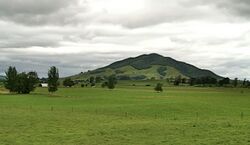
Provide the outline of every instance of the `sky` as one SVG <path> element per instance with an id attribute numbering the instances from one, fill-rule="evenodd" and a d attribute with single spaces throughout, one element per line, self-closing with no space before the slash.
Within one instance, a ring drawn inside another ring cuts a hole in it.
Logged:
<path id="1" fill-rule="evenodd" d="M 198 67 L 211 70 L 220 75 L 225 77 L 236 78 L 234 77 L 250 79 L 250 0 L 130 0 L 20 0 L 0 0 L 0 74 L 4 74 L 8 66 L 16 66 L 19 71 L 37 71 L 40 76 L 46 76 L 50 66 L 58 66 L 61 76 L 67 76 L 94 69 L 107 65 L 115 61 L 144 54 L 156 53 L 195 65 Z"/>

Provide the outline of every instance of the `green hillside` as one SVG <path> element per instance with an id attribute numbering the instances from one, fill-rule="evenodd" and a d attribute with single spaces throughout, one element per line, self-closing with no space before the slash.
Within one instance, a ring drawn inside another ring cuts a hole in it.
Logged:
<path id="1" fill-rule="evenodd" d="M 194 77 L 192 78 L 204 77 L 209 76 L 218 79 L 219 79 L 223 78 L 219 76 L 212 72 L 208 70 L 200 69 L 192 65 L 182 62 L 173 59 L 169 57 L 164 57 L 158 54 L 150 54 L 148 55 L 142 55 L 134 58 L 130 58 L 113 63 L 105 67 L 101 68 L 91 71 L 85 73 L 81 73 L 74 76 L 71 76 L 72 79 L 86 79 L 90 77 L 91 76 L 99 76 L 103 77 L 112 75 L 116 75 L 118 79 L 123 80 L 140 80 L 153 79 L 151 78 L 157 79 L 176 78 L 174 77 L 180 76 L 183 78 L 189 78 Z"/>

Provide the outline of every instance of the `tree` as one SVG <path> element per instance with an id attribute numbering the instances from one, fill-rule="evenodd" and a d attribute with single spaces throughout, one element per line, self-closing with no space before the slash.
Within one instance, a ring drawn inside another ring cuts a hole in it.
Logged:
<path id="1" fill-rule="evenodd" d="M 101 85 L 102 89 L 103 88 L 107 87 L 108 83 L 109 82 L 103 82 Z"/>
<path id="2" fill-rule="evenodd" d="M 89 80 L 91 86 L 95 86 L 95 77 L 91 76 Z"/>
<path id="3" fill-rule="evenodd" d="M 218 82 L 220 86 L 222 86 L 230 84 L 230 79 L 228 78 L 224 78 Z"/>
<path id="4" fill-rule="evenodd" d="M 16 84 L 17 88 L 16 89 L 17 93 L 22 94 L 28 94 L 30 92 L 28 88 L 28 84 L 29 86 L 28 81 L 28 75 L 24 72 L 19 74 L 18 73 L 16 80 L 17 80 Z"/>
<path id="5" fill-rule="evenodd" d="M 193 86 L 195 83 L 196 79 L 194 78 L 190 78 L 189 83 L 190 86 Z"/>
<path id="6" fill-rule="evenodd" d="M 175 86 L 179 86 L 179 85 L 181 82 L 181 76 L 179 74 L 179 76 L 175 78 L 174 83 Z"/>
<path id="7" fill-rule="evenodd" d="M 237 87 L 238 83 L 238 78 L 235 78 L 233 82 L 233 86 L 236 87 Z"/>
<path id="8" fill-rule="evenodd" d="M 59 75 L 58 69 L 54 66 L 53 67 L 52 66 L 48 72 L 48 90 L 49 92 L 53 92 L 57 91 L 58 87 L 58 83 Z"/>
<path id="9" fill-rule="evenodd" d="M 39 81 L 39 79 L 37 73 L 38 72 L 33 71 L 31 73 L 30 71 L 27 75 L 28 79 L 27 77 L 28 81 L 28 87 L 29 91 L 34 91 L 36 87 L 36 85 Z"/>
<path id="10" fill-rule="evenodd" d="M 37 82 L 38 84 L 38 76 L 36 72 L 29 72 L 28 74 L 24 72 L 18 74 L 18 73 L 15 67 L 9 67 L 6 73 L 6 78 L 5 85 L 6 89 L 7 89 L 11 92 L 16 92 L 22 94 L 27 94 L 34 90 L 36 87 Z"/>
<path id="11" fill-rule="evenodd" d="M 27 75 L 24 71 L 23 73 L 19 73 L 16 78 L 16 92 L 20 94 L 29 94 L 30 92 L 35 90 L 36 86 L 36 85 L 38 82 L 38 77 L 36 72 L 29 72 Z"/>
<path id="12" fill-rule="evenodd" d="M 11 65 L 5 73 L 6 73 L 6 78 L 4 84 L 6 89 L 7 89 L 11 92 L 16 92 L 16 89 L 17 85 L 16 87 L 17 81 L 16 83 L 17 79 L 17 71 L 15 67 L 11 67 Z"/>
<path id="13" fill-rule="evenodd" d="M 109 89 L 114 89 L 115 88 L 116 80 L 115 76 L 112 75 L 108 77 L 107 86 Z"/>
<path id="14" fill-rule="evenodd" d="M 247 87 L 250 87 L 250 82 L 249 79 L 246 83 Z"/>
<path id="15" fill-rule="evenodd" d="M 100 83 L 102 79 L 100 76 L 97 76 L 95 79 L 95 81 L 96 83 Z"/>
<path id="16" fill-rule="evenodd" d="M 243 83 L 242 84 L 242 85 L 244 88 L 247 84 L 247 79 L 244 79 Z"/>
<path id="17" fill-rule="evenodd" d="M 157 83 L 156 87 L 154 89 L 156 90 L 154 91 L 161 92 L 163 91 L 162 86 L 164 86 L 160 83 Z"/>
<path id="18" fill-rule="evenodd" d="M 71 78 L 66 78 L 63 82 L 63 86 L 67 87 L 71 87 L 74 86 L 74 81 L 71 80 Z"/>

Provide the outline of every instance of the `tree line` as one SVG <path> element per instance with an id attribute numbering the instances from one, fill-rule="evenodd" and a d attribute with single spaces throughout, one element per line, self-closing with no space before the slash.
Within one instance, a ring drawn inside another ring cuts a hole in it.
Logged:
<path id="1" fill-rule="evenodd" d="M 63 82 L 63 86 L 66 87 L 71 87 L 79 83 L 81 83 L 81 87 L 89 87 L 87 86 L 95 87 L 97 83 L 98 84 L 101 84 L 102 89 L 103 88 L 114 89 L 116 84 L 117 84 L 117 79 L 115 75 L 110 75 L 110 76 L 103 78 L 99 76 L 96 77 L 92 76 L 90 78 L 85 81 L 78 81 L 74 82 L 71 78 L 65 78 Z"/>
<path id="2" fill-rule="evenodd" d="M 24 94 L 28 94 L 33 91 L 34 91 L 36 87 L 39 82 L 39 78 L 38 77 L 37 72 L 33 71 L 27 73 L 25 72 L 18 73 L 18 72 L 15 67 L 11 67 L 11 65 L 6 72 L 5 71 L 6 77 L 4 83 L 5 88 L 9 90 L 10 92 L 15 93 Z M 58 82 L 59 78 L 59 73 L 58 69 L 54 66 L 50 68 L 48 72 L 48 91 L 50 92 L 56 92 L 59 84 Z"/>
<path id="3" fill-rule="evenodd" d="M 250 81 L 246 79 L 243 80 L 243 81 L 236 78 L 233 80 L 229 80 L 231 79 L 227 77 L 225 78 L 219 79 L 219 80 L 215 78 L 209 76 L 203 77 L 191 78 L 189 79 L 183 78 L 180 76 L 179 76 L 174 79 L 168 80 L 170 79 L 166 80 L 171 83 L 173 83 L 173 85 L 178 86 L 181 84 L 187 84 L 191 86 L 209 86 L 226 87 L 245 87 L 250 87 Z"/>
<path id="4" fill-rule="evenodd" d="M 6 72 L 6 78 L 4 82 L 4 84 L 5 88 L 14 93 L 27 94 L 35 90 L 35 89 L 38 85 L 40 79 L 40 81 L 41 82 L 46 82 L 48 85 L 48 91 L 50 92 L 54 92 L 58 90 L 59 82 L 59 73 L 58 69 L 54 66 L 49 69 L 48 72 L 48 78 L 45 78 L 39 79 L 37 73 L 38 72 L 33 71 L 27 72 L 29 73 L 24 72 L 18 73 L 20 72 L 17 72 L 16 68 L 10 66 Z M 173 85 L 178 86 L 181 84 L 188 84 L 191 86 L 199 85 L 200 86 L 230 86 L 239 87 L 237 86 L 246 87 L 250 87 L 250 82 L 246 78 L 242 81 L 238 80 L 238 78 L 233 79 L 235 80 L 231 80 L 228 78 L 223 78 L 219 80 L 210 76 L 193 78 L 188 79 L 184 77 L 180 76 L 178 76 L 173 79 L 167 79 L 168 83 L 173 83 Z M 101 87 L 110 89 L 114 89 L 117 83 L 118 78 L 114 75 L 110 75 L 112 76 L 104 77 L 98 76 L 96 77 L 92 76 L 88 79 L 83 81 L 84 80 L 78 81 L 74 81 L 70 78 L 65 78 L 63 81 L 63 86 L 67 87 L 71 87 L 79 83 L 80 82 L 81 83 L 81 87 L 86 87 L 88 86 L 95 87 L 97 83 L 101 84 Z M 159 83 L 158 83 L 154 89 L 158 92 L 162 92 L 163 91 L 162 87 L 163 85 Z"/>

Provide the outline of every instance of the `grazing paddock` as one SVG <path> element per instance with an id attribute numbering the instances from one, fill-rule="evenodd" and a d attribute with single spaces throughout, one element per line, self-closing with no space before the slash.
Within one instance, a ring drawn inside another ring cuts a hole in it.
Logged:
<path id="1" fill-rule="evenodd" d="M 47 88 L 39 88 L 34 93 L 27 95 L 5 94 L 2 88 L 0 91 L 0 145 L 7 145 L 92 145 L 172 145 L 213 145 L 217 144 L 224 145 L 245 145 L 250 144 L 250 89 L 208 88 L 172 87 L 164 88 L 164 92 L 160 93 L 153 92 L 153 86 L 149 87 L 137 86 L 133 87 L 129 86 L 123 86 L 113 90 L 109 90 L 101 88 L 60 88 L 58 92 L 51 94 L 47 93 Z"/>

